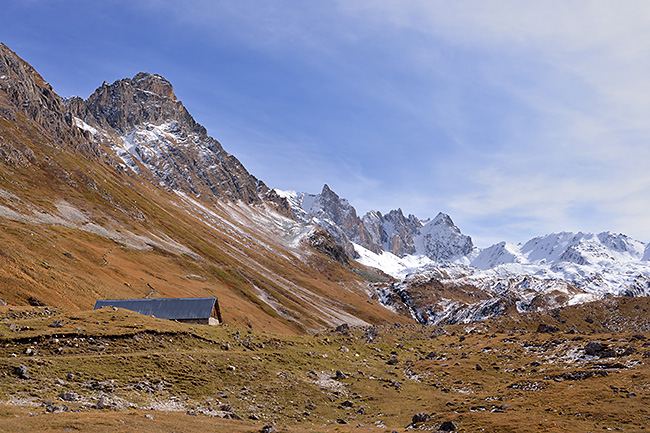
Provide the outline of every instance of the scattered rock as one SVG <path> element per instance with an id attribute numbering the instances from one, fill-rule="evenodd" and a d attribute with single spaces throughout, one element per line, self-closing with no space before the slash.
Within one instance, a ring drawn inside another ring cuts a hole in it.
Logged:
<path id="1" fill-rule="evenodd" d="M 629 346 L 631 347 L 627 347 L 620 356 L 628 356 L 633 354 L 637 351 L 635 347 Z"/>
<path id="2" fill-rule="evenodd" d="M 426 355 L 425 359 L 430 359 L 428 360 L 435 359 L 439 356 L 438 355 L 437 352 L 433 351 Z"/>
<path id="3" fill-rule="evenodd" d="M 31 306 L 46 306 L 46 304 L 42 301 L 33 296 L 29 298 L 28 297 L 28 301 Z"/>
<path id="4" fill-rule="evenodd" d="M 392 386 L 397 390 L 401 390 L 401 383 L 394 379 L 390 379 L 389 378 L 388 383 Z"/>
<path id="5" fill-rule="evenodd" d="M 146 418 L 150 420 L 154 420 L 154 417 L 153 416 L 149 414 L 145 414 L 145 418 Z"/>
<path id="6" fill-rule="evenodd" d="M 481 365 L 477 363 L 476 366 L 476 370 L 478 371 L 482 371 L 483 369 L 483 367 Z"/>
<path id="7" fill-rule="evenodd" d="M 27 372 L 28 370 L 26 366 L 25 365 L 21 365 L 15 369 L 15 371 L 19 378 L 23 379 L 27 379 L 26 380 L 30 378 L 29 374 Z"/>
<path id="8" fill-rule="evenodd" d="M 342 380 L 347 378 L 347 375 L 340 370 L 336 370 L 336 372 L 334 378 L 336 380 Z"/>
<path id="9" fill-rule="evenodd" d="M 370 343 L 377 339 L 379 335 L 377 328 L 373 326 L 366 329 L 364 333 L 362 338 L 366 340 L 366 342 Z"/>
<path id="10" fill-rule="evenodd" d="M 266 425 L 262 427 L 261 432 L 262 433 L 275 433 L 276 431 L 276 429 L 271 425 Z"/>
<path id="11" fill-rule="evenodd" d="M 441 431 L 449 432 L 450 431 L 454 431 L 458 428 L 456 424 L 451 421 L 444 421 L 441 425 L 439 429 Z"/>
<path id="12" fill-rule="evenodd" d="M 97 403 L 96 406 L 97 409 L 105 409 L 109 407 L 110 407 L 110 405 L 108 401 L 105 397 L 100 397 L 100 398 Z"/>
<path id="13" fill-rule="evenodd" d="M 76 393 L 72 392 L 62 392 L 59 397 L 63 400 L 69 402 L 73 402 L 78 400 L 80 398 L 79 397 Z"/>
<path id="14" fill-rule="evenodd" d="M 47 326 L 54 328 L 59 328 L 63 327 L 61 320 L 55 320 L 54 322 Z"/>
<path id="15" fill-rule="evenodd" d="M 65 405 L 49 405 L 46 407 L 46 411 L 49 412 L 64 412 L 69 410 L 69 407 Z"/>
<path id="16" fill-rule="evenodd" d="M 611 349 L 605 344 L 601 342 L 595 341 L 591 341 L 586 345 L 584 350 L 587 355 L 601 357 L 599 358 L 615 357 L 616 355 L 615 350 Z"/>
<path id="17" fill-rule="evenodd" d="M 350 329 L 350 327 L 349 325 L 344 323 L 345 324 L 339 325 L 339 326 L 335 328 L 335 332 L 345 334 L 349 333 Z"/>
<path id="18" fill-rule="evenodd" d="M 432 418 L 431 417 L 430 415 L 426 413 L 418 413 L 412 416 L 412 424 L 416 424 L 428 421 Z"/>
<path id="19" fill-rule="evenodd" d="M 556 381 L 569 380 L 573 381 L 578 380 L 584 380 L 596 376 L 608 376 L 609 373 L 606 371 L 602 371 L 599 370 L 595 371 L 582 371 L 566 372 L 560 375 L 553 375 L 544 377 L 545 380 L 554 380 Z"/>
<path id="20" fill-rule="evenodd" d="M 559 332 L 559 328 L 555 326 L 543 323 L 540 323 L 536 331 L 538 333 L 554 333 Z"/>
<path id="21" fill-rule="evenodd" d="M 393 358 L 389 360 L 386 363 L 386 364 L 391 365 L 397 365 L 399 362 L 397 358 Z"/>

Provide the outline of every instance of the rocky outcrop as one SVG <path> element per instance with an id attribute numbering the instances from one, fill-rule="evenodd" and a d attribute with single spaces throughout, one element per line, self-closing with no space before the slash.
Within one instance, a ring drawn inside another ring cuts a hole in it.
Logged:
<path id="1" fill-rule="evenodd" d="M 198 198 L 240 200 L 246 203 L 269 203 L 283 215 L 290 215 L 288 204 L 262 182 L 251 175 L 235 157 L 225 152 L 220 143 L 208 135 L 206 129 L 195 121 L 175 95 L 173 87 L 168 81 L 159 75 L 140 73 L 131 79 L 119 80 L 112 84 L 104 83 L 86 100 L 76 97 L 63 101 L 34 69 L 4 45 L 0 44 L 0 117 L 10 122 L 25 121 L 43 135 L 28 138 L 13 134 L 13 129 L 4 127 L 0 140 L 0 160 L 16 165 L 39 164 L 34 153 L 26 143 L 36 140 L 48 140 L 50 145 L 81 152 L 90 158 L 103 161 L 164 187 L 189 193 Z"/>
<path id="2" fill-rule="evenodd" d="M 469 323 L 512 313 L 540 312 L 570 305 L 575 296 L 583 296 L 584 300 L 592 300 L 581 290 L 565 282 L 559 281 L 550 281 L 529 276 L 500 278 L 496 277 L 476 278 L 471 275 L 472 271 L 468 266 L 448 264 L 443 266 L 407 276 L 403 281 L 396 283 L 375 285 L 377 300 L 384 305 L 411 316 L 419 323 L 430 325 Z"/>
<path id="3" fill-rule="evenodd" d="M 347 200 L 341 198 L 325 184 L 320 194 L 312 206 L 315 212 L 316 217 L 330 225 L 331 230 L 336 233 L 333 237 L 345 244 L 351 241 L 361 245 L 368 245 L 372 248 L 376 249 L 374 245 L 371 245 L 371 238 L 362 221 L 358 216 L 355 209 L 351 206 Z M 356 257 L 356 252 L 352 254 Z"/>
<path id="4" fill-rule="evenodd" d="M 373 242 L 373 236 L 366 228 L 363 222 L 358 216 L 353 206 L 345 199 L 341 198 L 325 183 L 320 194 L 297 193 L 293 191 L 277 191 L 290 205 L 294 218 L 300 221 L 312 224 L 325 229 L 331 234 L 336 242 L 343 247 L 347 255 L 354 258 L 359 257 L 351 242 L 359 244 L 375 252 L 381 252 L 381 245 Z"/>
<path id="5" fill-rule="evenodd" d="M 414 238 L 419 232 L 422 226 L 422 222 L 416 217 L 412 215 L 405 217 L 401 209 L 391 211 L 385 215 L 375 211 L 368 212 L 363 218 L 364 225 L 371 234 L 372 241 L 377 245 L 381 246 L 383 250 L 388 251 L 400 257 L 410 254 L 414 254 L 416 250 L 414 242 Z M 373 250 L 365 245 L 360 244 L 368 249 Z"/>
<path id="6" fill-rule="evenodd" d="M 308 237 L 310 246 L 322 254 L 346 266 L 350 264 L 349 258 L 342 246 L 337 243 L 331 234 L 324 229 L 318 228 Z"/>

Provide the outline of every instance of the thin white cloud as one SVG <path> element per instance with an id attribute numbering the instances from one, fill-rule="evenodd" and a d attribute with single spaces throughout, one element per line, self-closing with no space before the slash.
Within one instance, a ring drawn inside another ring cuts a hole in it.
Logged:
<path id="1" fill-rule="evenodd" d="M 383 1 L 380 6 L 375 2 L 357 2 L 346 8 L 347 12 L 401 28 L 408 28 L 446 40 L 449 44 L 506 54 L 525 65 L 537 56 L 536 62 L 548 71 L 549 76 L 532 76 L 531 82 L 507 83 L 508 74 L 521 65 L 487 65 L 485 77 L 490 83 L 516 98 L 538 117 L 526 136 L 520 125 L 503 132 L 501 144 L 506 153 L 472 161 L 475 179 L 464 186 L 475 191 L 454 191 L 458 196 L 450 199 L 454 210 L 460 214 L 478 217 L 507 215 L 527 220 L 542 229 L 586 225 L 594 229 L 604 229 L 607 224 L 650 240 L 650 231 L 643 217 L 650 209 L 650 179 L 643 167 L 650 159 L 646 144 L 650 136 L 650 100 L 647 96 L 650 85 L 650 4 L 643 2 L 564 1 L 530 2 L 507 1 L 489 2 Z M 576 209 L 590 209 L 590 216 Z"/>
<path id="2" fill-rule="evenodd" d="M 404 152 L 410 152 L 417 165 L 394 158 L 394 166 L 374 171 L 365 165 L 356 166 L 343 156 L 329 158 L 320 152 L 299 155 L 310 176 L 324 175 L 321 183 L 341 184 L 339 192 L 361 208 L 387 209 L 384 205 L 400 195 L 409 201 L 399 206 L 423 217 L 444 210 L 466 223 L 470 234 L 482 224 L 499 233 L 532 233 L 562 229 L 619 230 L 650 241 L 650 231 L 643 216 L 649 212 L 650 180 L 644 166 L 649 160 L 650 125 L 650 4 L 646 1 L 523 1 L 361 0 L 299 4 L 291 1 L 257 2 L 175 2 L 160 0 L 148 2 L 153 7 L 173 12 L 174 18 L 217 39 L 224 31 L 254 50 L 279 58 L 292 56 L 333 69 L 326 75 L 342 88 L 348 87 L 374 103 L 392 107 L 397 115 L 409 116 L 418 130 L 405 137 Z M 389 144 L 376 140 L 376 153 L 394 151 Z M 294 137 L 277 137 L 275 141 L 297 142 Z M 385 56 L 385 72 L 379 59 L 371 56 Z M 366 57 L 359 60 L 355 50 L 361 50 Z M 431 149 L 423 145 L 430 135 Z"/>

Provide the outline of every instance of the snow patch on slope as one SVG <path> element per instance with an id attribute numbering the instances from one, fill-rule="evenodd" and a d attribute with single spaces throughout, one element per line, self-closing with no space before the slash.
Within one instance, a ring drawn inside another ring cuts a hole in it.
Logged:
<path id="1" fill-rule="evenodd" d="M 367 266 L 379 269 L 392 276 L 398 278 L 405 278 L 409 273 L 418 271 L 427 266 L 433 266 L 434 262 L 426 256 L 420 255 L 411 255 L 401 258 L 391 253 L 385 251 L 380 254 L 377 254 L 357 244 L 353 243 L 355 250 L 361 256 L 357 260 L 361 263 Z"/>

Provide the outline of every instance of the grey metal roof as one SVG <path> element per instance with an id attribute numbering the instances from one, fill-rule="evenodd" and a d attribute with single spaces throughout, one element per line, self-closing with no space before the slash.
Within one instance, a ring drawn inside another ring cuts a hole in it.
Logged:
<path id="1" fill-rule="evenodd" d="M 94 310 L 107 306 L 112 306 L 127 309 L 142 314 L 164 319 L 205 319 L 211 317 L 212 311 L 217 300 L 216 296 L 208 298 L 170 298 L 148 299 L 97 300 Z"/>

